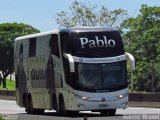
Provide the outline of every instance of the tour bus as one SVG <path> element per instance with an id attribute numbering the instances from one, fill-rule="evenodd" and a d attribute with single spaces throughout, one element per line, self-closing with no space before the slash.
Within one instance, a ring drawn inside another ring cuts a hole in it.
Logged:
<path id="1" fill-rule="evenodd" d="M 134 57 L 129 53 L 125 53 L 123 43 L 120 33 L 116 30 L 112 28 L 79 27 L 75 27 L 73 28 L 69 28 L 61 29 L 24 36 L 16 38 L 14 48 L 14 62 L 16 81 L 16 98 L 17 104 L 21 107 L 25 107 L 26 112 L 30 114 L 36 113 L 40 114 L 44 112 L 44 110 L 56 110 L 57 113 L 65 114 L 70 113 L 77 113 L 80 111 L 96 111 L 106 115 L 115 115 L 117 109 L 121 108 L 125 109 L 128 105 L 127 72 L 127 61 L 129 60 L 134 71 L 135 65 Z"/>

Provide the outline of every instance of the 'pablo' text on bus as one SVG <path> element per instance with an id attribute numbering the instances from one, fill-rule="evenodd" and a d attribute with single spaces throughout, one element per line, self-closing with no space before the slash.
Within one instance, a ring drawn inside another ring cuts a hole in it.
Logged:
<path id="1" fill-rule="evenodd" d="M 81 38 L 79 38 L 81 43 L 81 48 L 86 48 L 87 47 L 91 48 L 102 47 L 115 47 L 116 44 L 114 40 L 112 39 L 108 39 L 108 41 L 106 36 L 103 36 L 103 39 L 99 39 L 98 36 L 95 36 L 95 40 L 89 40 L 89 39 L 85 37 Z"/>

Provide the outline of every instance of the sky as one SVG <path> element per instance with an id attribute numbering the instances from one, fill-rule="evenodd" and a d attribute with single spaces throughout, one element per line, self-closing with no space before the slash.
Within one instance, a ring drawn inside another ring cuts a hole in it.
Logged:
<path id="1" fill-rule="evenodd" d="M 0 0 L 0 23 L 4 23 L 8 22 L 11 23 L 13 22 L 22 23 L 28 24 L 40 30 L 41 32 L 53 30 L 59 28 L 59 25 L 57 24 L 55 19 L 56 13 L 58 13 L 63 10 L 65 11 L 69 11 L 69 8 L 75 0 Z M 136 17 L 138 14 L 142 4 L 146 4 L 149 6 L 160 6 L 160 0 L 76 0 L 84 3 L 93 5 L 97 5 L 99 7 L 102 5 L 111 10 L 122 8 L 122 9 L 127 10 L 130 17 Z"/>

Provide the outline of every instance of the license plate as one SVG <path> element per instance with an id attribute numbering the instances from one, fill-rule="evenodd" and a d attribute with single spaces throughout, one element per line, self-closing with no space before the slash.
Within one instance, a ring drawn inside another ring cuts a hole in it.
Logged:
<path id="1" fill-rule="evenodd" d="M 99 107 L 107 107 L 109 105 L 105 104 L 99 104 Z"/>

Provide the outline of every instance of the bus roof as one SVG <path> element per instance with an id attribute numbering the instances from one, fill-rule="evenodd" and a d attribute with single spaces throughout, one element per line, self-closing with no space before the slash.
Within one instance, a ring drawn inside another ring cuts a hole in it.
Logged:
<path id="1" fill-rule="evenodd" d="M 98 27 L 84 27 L 80 26 L 82 27 L 73 27 L 69 28 L 59 29 L 51 31 L 44 32 L 33 34 L 28 35 L 19 37 L 18 37 L 14 40 L 17 41 L 19 40 L 31 38 L 38 37 L 50 34 L 58 34 L 58 32 L 92 32 L 96 31 L 100 32 L 105 31 L 118 31 L 116 29 L 112 28 Z"/>
<path id="2" fill-rule="evenodd" d="M 59 30 L 52 30 L 54 31 L 50 31 L 38 33 L 28 35 L 19 37 L 16 38 L 15 41 L 25 39 L 31 38 L 38 37 L 50 34 L 57 34 Z"/>
<path id="3" fill-rule="evenodd" d="M 71 27 L 73 28 L 60 29 L 60 32 L 87 32 L 91 31 L 89 32 L 100 31 L 98 32 L 107 31 L 117 31 L 117 30 L 113 28 L 99 27 Z"/>

